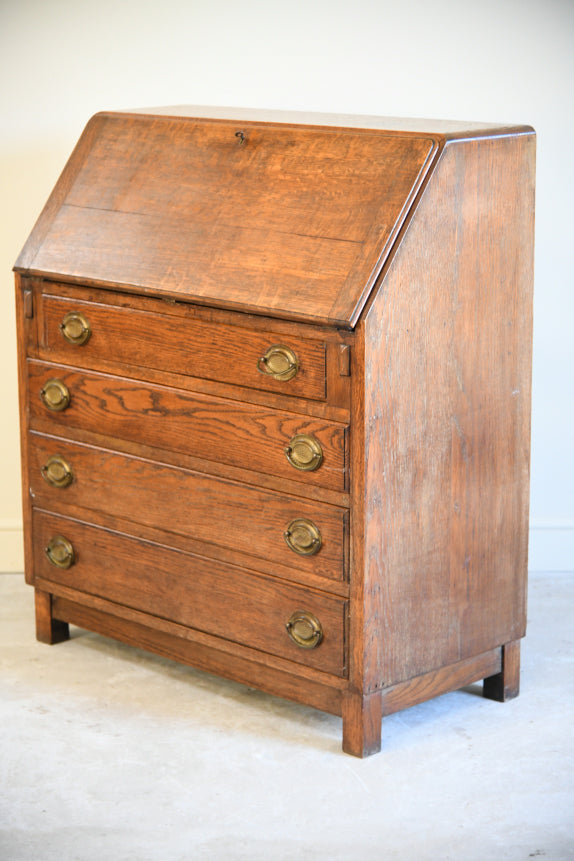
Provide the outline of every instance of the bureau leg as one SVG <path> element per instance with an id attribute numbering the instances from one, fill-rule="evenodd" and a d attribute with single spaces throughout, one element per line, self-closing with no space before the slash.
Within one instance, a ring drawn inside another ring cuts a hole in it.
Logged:
<path id="1" fill-rule="evenodd" d="M 518 696 L 519 692 L 520 672 L 520 640 L 515 640 L 502 646 L 502 669 L 500 673 L 484 679 L 483 686 L 483 696 L 496 701 L 504 702 Z"/>
<path id="2" fill-rule="evenodd" d="M 52 598 L 51 594 L 35 589 L 36 638 L 40 642 L 52 645 L 69 639 L 69 627 L 68 623 L 52 618 Z"/>
<path id="3" fill-rule="evenodd" d="M 342 705 L 343 727 L 343 752 L 362 758 L 381 751 L 382 696 L 381 692 L 365 695 L 351 692 L 344 695 Z"/>

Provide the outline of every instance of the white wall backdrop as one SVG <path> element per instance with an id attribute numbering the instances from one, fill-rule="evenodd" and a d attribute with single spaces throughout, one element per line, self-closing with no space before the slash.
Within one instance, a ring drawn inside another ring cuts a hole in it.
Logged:
<path id="1" fill-rule="evenodd" d="M 22 567 L 14 316 L 11 267 L 87 119 L 98 110 L 183 103 L 529 123 L 538 130 L 538 167 L 530 568 L 545 570 L 574 570 L 574 352 L 573 323 L 574 219 L 572 214 L 574 115 L 574 0 L 383 0 L 53 0 L 0 0 L 0 358 L 3 376 L 1 389 L 0 570 L 18 570 Z"/>

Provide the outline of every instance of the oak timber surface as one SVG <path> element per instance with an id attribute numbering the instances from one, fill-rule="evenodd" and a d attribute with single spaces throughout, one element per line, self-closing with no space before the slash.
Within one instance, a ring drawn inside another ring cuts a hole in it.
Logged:
<path id="1" fill-rule="evenodd" d="M 346 511 L 336 506 L 272 492 L 205 474 L 166 465 L 32 432 L 33 449 L 31 455 L 31 493 L 36 504 L 52 509 L 89 506 L 94 515 L 99 511 L 196 539 L 205 543 L 205 553 L 209 556 L 212 545 L 226 547 L 251 555 L 251 565 L 267 570 L 270 561 L 337 580 L 343 579 L 346 567 L 345 551 Z M 284 538 L 284 533 L 290 523 L 299 518 L 311 520 L 321 532 L 322 546 L 314 555 L 302 556 L 291 550 Z M 68 487 L 52 487 L 42 478 L 42 468 L 51 456 L 61 456 L 71 468 L 73 479 Z"/>
<path id="2" fill-rule="evenodd" d="M 55 434 L 68 433 L 73 428 L 97 432 L 104 428 L 108 436 L 193 455 L 206 460 L 274 474 L 309 485 L 318 485 L 337 490 L 345 490 L 345 426 L 317 419 L 305 420 L 298 414 L 262 408 L 254 405 L 151 385 L 132 379 L 77 370 L 58 365 L 29 362 L 31 428 L 45 427 Z M 296 470 L 286 458 L 285 449 L 296 434 L 309 434 L 321 444 L 323 459 L 318 469 L 311 471 Z M 69 407 L 61 411 L 52 411 L 44 405 L 39 394 L 49 382 L 55 379 L 66 386 L 70 397 Z"/>
<path id="3" fill-rule="evenodd" d="M 145 107 L 122 111 L 122 114 L 175 117 L 204 118 L 225 121 L 249 121 L 273 124 L 308 125 L 319 127 L 327 127 L 336 126 L 341 128 L 378 130 L 402 133 L 409 132 L 429 134 L 435 137 L 440 136 L 447 140 L 458 140 L 470 137 L 485 137 L 504 134 L 529 133 L 534 130 L 530 126 L 484 122 L 422 118 L 380 116 L 280 110 L 229 106 L 177 105 L 175 106 Z"/>
<path id="4" fill-rule="evenodd" d="M 367 665 L 371 680 L 381 678 L 392 684 L 487 651 L 524 635 L 528 523 L 531 346 L 532 338 L 532 245 L 534 202 L 534 136 L 503 137 L 446 146 L 386 281 L 365 318 L 366 414 L 374 417 L 365 431 L 366 507 L 364 533 L 368 614 L 377 636 L 369 642 Z"/>
<path id="5" fill-rule="evenodd" d="M 36 576 L 84 592 L 230 640 L 338 675 L 344 672 L 344 621 L 346 602 L 341 598 L 253 574 L 241 568 L 175 550 L 171 548 L 68 519 L 36 511 L 34 515 L 34 535 L 37 552 Z M 284 623 L 299 606 L 304 606 L 320 619 L 323 630 L 322 648 L 316 650 L 300 649 L 289 637 Z M 76 558 L 72 566 L 64 571 L 50 564 L 43 550 L 54 534 L 65 536 L 73 546 Z"/>
<path id="6" fill-rule="evenodd" d="M 45 358 L 72 363 L 80 362 L 87 367 L 99 367 L 101 361 L 113 356 L 115 363 L 169 371 L 186 375 L 230 383 L 239 383 L 254 388 L 319 399 L 325 399 L 325 343 L 290 337 L 287 344 L 295 353 L 300 364 L 296 377 L 287 381 L 279 381 L 259 370 L 259 359 L 272 344 L 285 340 L 271 332 L 253 332 L 237 327 L 214 324 L 200 320 L 183 320 L 156 313 L 157 309 L 146 311 L 87 302 L 78 299 L 43 296 L 43 315 L 42 348 Z M 60 325 L 65 314 L 72 311 L 84 313 L 93 331 L 87 343 L 79 347 L 66 341 L 61 336 Z"/>
<path id="7" fill-rule="evenodd" d="M 18 262 L 16 269 L 106 285 L 123 286 L 215 305 L 296 319 L 350 326 L 355 321 L 430 166 L 437 144 L 430 135 L 323 129 L 202 120 L 103 114 L 93 117 Z"/>
<path id="8" fill-rule="evenodd" d="M 339 119 L 323 117 L 195 114 L 165 110 L 98 115 L 90 122 L 17 264 L 27 578 L 37 589 L 37 631 L 42 642 L 56 642 L 74 623 L 343 715 L 344 750 L 361 757 L 379 750 L 382 715 L 485 677 L 485 695 L 502 700 L 518 692 L 519 639 L 524 633 L 528 498 L 534 138 L 529 127 Z M 325 460 L 315 473 L 294 476 L 285 457 L 286 439 L 305 432 L 320 441 Z M 318 616 L 326 639 L 292 645 L 284 624 L 291 611 Z M 274 379 L 262 358 L 274 344 L 294 353 L 289 379 Z M 64 320 L 82 315 L 84 340 L 71 338 Z M 313 542 L 293 545 L 293 520 L 298 524 Z M 43 387 L 70 399 L 59 413 Z M 52 541 L 72 559 L 69 571 L 51 551 Z"/>

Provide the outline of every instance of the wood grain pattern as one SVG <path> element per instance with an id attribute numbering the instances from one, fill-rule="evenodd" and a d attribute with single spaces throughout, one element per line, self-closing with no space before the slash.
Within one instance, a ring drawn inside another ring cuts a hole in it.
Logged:
<path id="1" fill-rule="evenodd" d="M 16 267 L 31 271 L 91 279 L 103 285 L 122 285 L 209 304 L 302 320 L 348 325 L 354 321 L 427 172 L 438 143 L 426 134 L 386 135 L 380 132 L 353 134 L 340 130 L 319 130 L 247 124 L 246 128 L 200 120 L 129 117 L 117 114 L 94 118 L 85 131 L 87 142 L 80 147 L 67 175 L 75 177 L 72 186 L 57 192 L 59 206 L 50 205 L 51 224 L 44 224 L 41 239 L 34 235 Z"/>
<path id="2" fill-rule="evenodd" d="M 45 297 L 43 304 L 43 354 L 51 360 L 97 368 L 99 361 L 113 355 L 116 365 L 147 367 L 272 391 L 292 396 L 325 399 L 325 344 L 291 338 L 287 344 L 295 353 L 299 362 L 299 369 L 295 377 L 288 381 L 277 380 L 257 369 L 259 360 L 270 346 L 282 343 L 282 339 L 271 332 L 260 333 L 237 327 L 215 325 L 190 319 L 184 320 L 152 312 L 139 312 L 132 308 L 118 308 L 62 298 Z M 81 346 L 69 343 L 62 337 L 59 327 L 65 315 L 73 311 L 81 312 L 88 320 L 92 330 L 89 340 Z"/>
<path id="3" fill-rule="evenodd" d="M 345 753 L 361 758 L 380 752 L 381 744 L 382 698 L 381 691 L 366 695 L 352 691 L 348 691 L 343 695 L 342 702 L 343 732 L 343 749 Z"/>
<path id="4" fill-rule="evenodd" d="M 30 471 L 31 491 L 35 504 L 48 508 L 52 505 L 78 506 L 104 512 L 171 532 L 189 536 L 204 543 L 207 556 L 211 545 L 228 547 L 248 555 L 254 559 L 260 558 L 336 580 L 344 579 L 346 569 L 345 530 L 346 511 L 336 507 L 260 490 L 256 488 L 138 458 L 117 454 L 112 451 L 44 436 L 31 432 Z M 290 521 L 302 517 L 312 520 L 320 530 L 323 542 L 320 551 L 312 556 L 301 556 L 290 549 L 284 539 L 284 532 Z M 49 457 L 56 454 L 65 458 L 72 468 L 74 479 L 67 488 L 53 488 L 42 478 L 41 469 Z"/>
<path id="5" fill-rule="evenodd" d="M 215 636 L 341 676 L 345 673 L 344 638 L 346 602 L 342 599 L 253 574 L 243 569 L 178 551 L 146 541 L 68 519 L 34 512 L 34 538 L 36 554 L 36 576 L 46 581 L 68 585 L 78 591 L 94 594 L 119 605 L 136 609 Z M 320 620 L 324 633 L 322 642 L 314 649 L 301 648 L 291 641 L 285 626 L 292 613 L 299 609 L 311 612 Z M 64 571 L 50 563 L 43 550 L 54 535 L 63 535 L 74 547 L 75 563 Z"/>
<path id="6" fill-rule="evenodd" d="M 299 678 L 316 682 L 320 685 L 343 691 L 348 686 L 345 678 L 331 674 L 302 663 L 297 664 L 287 659 L 194 629 L 163 618 L 112 602 L 95 595 L 80 592 L 71 587 L 38 578 L 35 587 L 52 595 L 52 613 L 54 618 L 62 618 L 55 610 L 56 599 L 63 599 L 77 603 L 82 603 L 85 607 L 121 621 L 133 622 L 153 630 L 169 634 L 170 636 L 206 646 L 227 656 L 237 656 L 249 662 L 254 662 L 259 666 L 289 674 L 296 673 Z"/>
<path id="7" fill-rule="evenodd" d="M 269 693 L 309 705 L 337 715 L 341 715 L 341 690 L 328 682 L 339 681 L 338 677 L 322 674 L 324 681 L 304 677 L 299 666 L 293 663 L 288 671 L 286 662 L 282 669 L 261 665 L 239 654 L 219 651 L 211 645 L 146 625 L 144 621 L 136 622 L 67 598 L 53 596 L 53 611 L 56 617 L 70 623 L 163 656 L 260 689 Z"/>
<path id="8" fill-rule="evenodd" d="M 96 432 L 104 427 L 108 436 L 190 455 L 206 460 L 277 475 L 309 486 L 318 485 L 343 492 L 346 486 L 345 451 L 345 426 L 318 420 L 310 420 L 296 414 L 265 409 L 236 401 L 219 399 L 146 384 L 132 379 L 73 370 L 63 366 L 32 362 L 28 364 L 32 428 L 37 428 L 40 419 L 43 427 L 57 434 L 67 433 L 71 427 Z M 324 459 L 317 470 L 307 472 L 296 469 L 287 460 L 285 449 L 296 434 L 309 434 L 321 444 Z M 41 401 L 39 394 L 50 379 L 58 379 L 69 389 L 71 400 L 67 410 L 59 412 L 50 411 Z"/>
<path id="9" fill-rule="evenodd" d="M 136 534 L 138 538 L 195 556 L 206 557 L 206 545 L 203 540 L 173 532 L 167 533 L 161 528 L 144 524 L 140 521 L 134 526 L 133 515 L 131 519 L 117 516 L 109 512 L 96 512 L 86 507 L 74 506 L 65 503 L 65 493 L 59 500 L 53 499 L 48 510 L 36 505 L 36 510 L 89 523 L 112 532 L 129 535 Z M 258 574 L 263 574 L 272 578 L 321 591 L 347 599 L 350 593 L 348 580 L 327 580 L 323 577 L 301 567 L 293 568 L 275 561 L 247 555 L 231 547 L 212 544 L 208 548 L 209 558 L 235 567 L 246 568 Z"/>
<path id="10" fill-rule="evenodd" d="M 186 117 L 193 119 L 207 119 L 228 123 L 232 121 L 248 121 L 273 125 L 278 124 L 313 126 L 318 128 L 333 127 L 348 130 L 374 130 L 402 134 L 409 132 L 431 135 L 449 140 L 463 140 L 470 137 L 487 137 L 504 134 L 510 135 L 522 132 L 526 129 L 533 131 L 531 127 L 520 125 L 423 118 L 398 117 L 303 111 L 292 111 L 275 109 L 247 108 L 237 106 L 171 105 L 172 106 L 146 107 L 117 112 L 124 116 L 129 115 L 155 117 L 159 116 L 175 118 Z M 101 116 L 105 117 L 109 115 L 106 111 Z"/>
<path id="11" fill-rule="evenodd" d="M 289 410 L 335 421 L 348 422 L 350 415 L 350 378 L 339 373 L 339 346 L 343 344 L 351 346 L 354 341 L 354 332 L 269 318 L 252 314 L 243 314 L 181 302 L 93 288 L 86 285 L 69 285 L 37 278 L 25 278 L 25 283 L 34 287 L 39 333 L 45 332 L 44 311 L 44 300 L 46 296 L 93 302 L 100 305 L 149 312 L 182 321 L 195 320 L 195 329 L 205 323 L 261 334 L 268 339 L 270 331 L 283 345 L 299 341 L 325 344 L 327 372 L 327 399 L 323 401 L 298 397 L 296 392 L 292 395 L 280 384 L 272 391 L 253 387 L 235 379 L 230 383 L 175 373 L 173 368 L 154 369 L 134 364 L 126 365 L 127 372 L 149 381 L 200 392 Z M 112 354 L 98 356 L 97 369 L 117 374 L 117 365 Z M 43 359 L 52 360 L 52 355 L 45 351 L 43 339 L 38 348 Z"/>
<path id="12" fill-rule="evenodd" d="M 533 215 L 534 137 L 525 135 L 448 145 L 417 209 L 417 214 L 365 319 L 365 545 L 364 549 L 365 631 L 373 631 L 364 647 L 364 678 L 367 688 L 393 684 L 480 653 L 524 635 L 528 518 Z"/>
<path id="13" fill-rule="evenodd" d="M 382 693 L 382 715 L 386 716 L 418 703 L 424 702 L 430 699 L 472 684 L 498 672 L 501 666 L 501 649 L 497 648 L 483 654 L 441 668 L 415 677 L 411 679 L 386 688 Z"/>
<path id="14" fill-rule="evenodd" d="M 47 202 L 42 211 L 14 267 L 17 272 L 27 271 L 31 266 L 39 250 L 42 246 L 51 227 L 52 222 L 77 179 L 77 175 L 95 142 L 100 134 L 105 122 L 103 117 L 96 115 L 90 119 Z"/>
<path id="15" fill-rule="evenodd" d="M 89 124 L 16 265 L 27 579 L 36 586 L 38 637 L 48 643 L 65 637 L 68 622 L 343 716 L 343 750 L 361 757 L 380 749 L 381 716 L 484 678 L 484 696 L 503 701 L 519 693 L 520 639 L 524 635 L 527 550 L 535 133 L 530 127 L 394 121 L 368 117 L 362 129 L 349 117 L 337 128 L 332 117 L 305 118 L 215 111 L 201 120 L 189 108 L 172 117 L 172 109 L 95 116 Z M 316 650 L 302 651 L 285 634 L 285 617 L 306 608 L 324 623 L 325 640 Z M 316 473 L 298 473 L 287 463 L 283 447 L 298 432 L 320 440 L 326 458 Z M 258 360 L 273 343 L 293 348 L 301 367 L 291 382 L 276 381 L 257 370 Z M 283 538 L 288 522 L 301 516 L 317 524 L 324 543 L 311 557 L 295 555 Z M 63 571 L 48 561 L 43 549 L 53 532 L 70 537 L 78 553 L 73 567 Z M 61 414 L 48 411 L 37 394 L 48 378 L 61 377 L 72 393 L 71 405 Z M 93 332 L 81 348 L 67 343 L 58 329 L 65 312 L 83 311 Z M 51 488 L 42 477 L 41 466 L 56 453 L 71 463 L 74 481 L 64 489 Z"/>
<path id="16" fill-rule="evenodd" d="M 256 486 L 292 496 L 299 496 L 347 509 L 351 506 L 348 492 L 341 492 L 327 489 L 319 485 L 307 484 L 269 473 L 255 472 L 251 470 L 232 466 L 219 461 L 210 461 L 174 450 L 135 442 L 109 435 L 105 426 L 99 429 L 105 433 L 77 429 L 69 426 L 64 436 L 72 441 L 83 443 L 99 448 L 108 449 L 149 460 L 179 466 L 193 472 L 208 472 L 212 475 L 238 482 Z M 58 434 L 54 424 L 49 418 L 45 420 L 39 416 L 33 420 L 33 430 L 51 436 Z"/>

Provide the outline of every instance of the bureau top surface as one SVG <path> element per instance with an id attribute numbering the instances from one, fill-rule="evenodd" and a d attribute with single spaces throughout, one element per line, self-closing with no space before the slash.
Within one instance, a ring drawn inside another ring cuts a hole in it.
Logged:
<path id="1" fill-rule="evenodd" d="M 292 114 L 285 121 L 263 120 L 259 114 L 236 111 L 234 116 L 194 116 L 194 109 L 173 109 L 97 114 L 87 126 L 17 262 L 16 271 L 126 290 L 307 322 L 353 327 L 446 137 L 462 133 L 461 127 L 412 125 L 401 131 L 397 122 L 365 122 L 365 126 L 296 123 Z M 470 136 L 486 133 L 487 126 L 468 127 Z"/>

